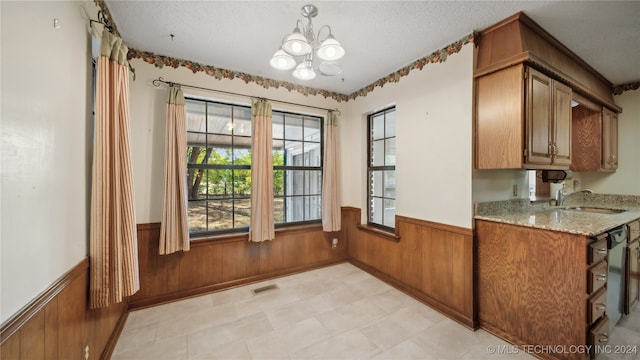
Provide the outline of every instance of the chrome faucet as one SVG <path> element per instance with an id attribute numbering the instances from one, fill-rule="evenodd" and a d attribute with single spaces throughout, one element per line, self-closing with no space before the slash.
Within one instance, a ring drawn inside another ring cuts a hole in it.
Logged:
<path id="1" fill-rule="evenodd" d="M 584 189 L 576 191 L 573 192 L 565 195 L 562 189 L 560 189 L 556 192 L 556 196 L 555 198 L 557 207 L 558 206 L 562 206 L 567 197 L 580 193 L 587 193 L 591 194 L 594 192 L 590 189 Z"/>

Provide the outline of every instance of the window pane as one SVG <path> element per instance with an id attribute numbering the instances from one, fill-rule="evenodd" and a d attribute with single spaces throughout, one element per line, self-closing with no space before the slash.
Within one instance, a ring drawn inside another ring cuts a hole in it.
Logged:
<path id="1" fill-rule="evenodd" d="M 371 125 L 371 135 L 373 140 L 380 139 L 384 138 L 384 114 L 380 114 L 373 117 Z"/>
<path id="2" fill-rule="evenodd" d="M 237 107 L 233 107 L 233 131 L 234 135 L 251 136 L 251 124 L 252 116 L 250 108 L 235 106 Z"/>
<path id="3" fill-rule="evenodd" d="M 320 149 L 320 143 L 312 143 L 304 142 L 304 150 L 305 154 L 304 161 L 304 166 L 321 166 L 321 157 L 322 155 Z"/>
<path id="4" fill-rule="evenodd" d="M 371 157 L 371 165 L 374 166 L 383 166 L 384 164 L 384 140 L 378 140 L 373 142 L 372 147 L 373 147 Z"/>
<path id="5" fill-rule="evenodd" d="M 233 137 L 234 143 L 233 145 L 235 149 L 236 148 L 247 149 L 251 149 L 252 144 L 251 141 L 251 137 L 241 136 L 235 136 Z"/>
<path id="6" fill-rule="evenodd" d="M 386 198 L 390 198 L 395 199 L 396 195 L 396 180 L 395 171 L 393 170 L 391 171 L 384 171 L 384 197 Z"/>
<path id="7" fill-rule="evenodd" d="M 241 149 L 235 148 L 233 152 L 233 156 L 234 160 L 233 163 L 236 165 L 251 165 L 251 150 L 249 149 Z"/>
<path id="8" fill-rule="evenodd" d="M 189 209 L 188 212 L 188 224 L 191 231 L 206 231 L 206 201 L 190 201 L 188 204 Z"/>
<path id="9" fill-rule="evenodd" d="M 304 120 L 304 140 L 307 141 L 319 142 L 321 138 L 321 119 L 317 118 L 305 117 Z"/>
<path id="10" fill-rule="evenodd" d="M 306 171 L 305 185 L 304 192 L 305 195 L 316 195 L 321 194 L 322 188 L 322 172 L 319 170 L 315 171 Z"/>
<path id="11" fill-rule="evenodd" d="M 385 140 L 385 165 L 395 165 L 396 163 L 396 139 L 394 138 L 389 138 Z"/>
<path id="12" fill-rule="evenodd" d="M 290 140 L 303 140 L 303 121 L 302 116 L 298 115 L 285 114 L 285 125 L 284 129 L 285 135 L 285 139 Z"/>
<path id="13" fill-rule="evenodd" d="M 223 165 L 228 165 L 232 163 L 232 152 L 230 147 L 226 148 L 219 147 L 215 148 L 209 148 L 207 153 L 205 153 L 203 160 L 208 164 Z"/>
<path id="14" fill-rule="evenodd" d="M 396 125 L 395 116 L 395 110 L 389 112 L 387 112 L 385 118 L 385 137 L 389 138 L 390 137 L 395 137 L 396 133 L 395 129 Z"/>
<path id="15" fill-rule="evenodd" d="M 309 221 L 310 220 L 316 220 L 321 219 L 321 196 L 309 196 L 305 198 L 305 220 Z"/>
<path id="16" fill-rule="evenodd" d="M 227 229 L 233 228 L 233 200 L 227 200 L 219 201 L 216 200 L 208 202 L 208 230 L 212 230 Z"/>
<path id="17" fill-rule="evenodd" d="M 294 197 L 289 197 L 285 198 L 286 206 L 286 222 L 296 222 L 303 221 L 304 209 L 303 205 L 304 205 L 303 197 L 299 196 Z"/>
<path id="18" fill-rule="evenodd" d="M 204 147 L 206 144 L 206 135 L 205 133 L 201 133 L 187 132 L 187 144 L 191 146 L 200 146 Z"/>
<path id="19" fill-rule="evenodd" d="M 276 197 L 274 200 L 274 223 L 284 223 L 285 219 L 284 215 L 284 205 L 285 199 L 281 197 Z"/>
<path id="20" fill-rule="evenodd" d="M 284 177 L 284 170 L 274 170 L 273 173 L 274 183 L 273 181 L 274 187 L 274 196 L 283 196 L 284 194 L 284 184 L 285 186 Z"/>
<path id="21" fill-rule="evenodd" d="M 394 228 L 395 226 L 395 200 L 385 199 L 384 202 L 384 220 L 383 224 L 384 226 L 388 226 Z"/>
<path id="22" fill-rule="evenodd" d="M 230 197 L 232 194 L 232 170 L 219 170 L 209 169 L 205 171 L 203 181 L 206 185 L 208 189 L 208 194 L 214 198 L 225 197 Z"/>
<path id="23" fill-rule="evenodd" d="M 292 166 L 303 166 L 304 162 L 303 147 L 303 143 L 298 141 L 285 141 L 285 165 Z"/>
<path id="24" fill-rule="evenodd" d="M 231 113 L 231 107 L 222 104 L 208 103 L 207 110 L 207 132 L 210 133 L 227 134 L 231 134 L 234 125 L 232 120 Z"/>
<path id="25" fill-rule="evenodd" d="M 247 227 L 250 225 L 251 203 L 251 199 L 240 199 L 235 201 L 235 222 L 234 227 L 238 228 L 239 227 Z"/>
<path id="26" fill-rule="evenodd" d="M 370 217 L 369 221 L 374 223 L 381 224 L 382 224 L 382 219 L 383 211 L 382 206 L 383 202 L 382 198 L 377 198 L 377 197 L 371 199 L 370 210 Z"/>
<path id="27" fill-rule="evenodd" d="M 188 131 L 205 133 L 206 131 L 205 103 L 200 102 L 186 101 L 186 130 Z"/>
<path id="28" fill-rule="evenodd" d="M 370 186 L 371 196 L 383 197 L 383 181 L 382 183 L 383 175 L 383 171 L 372 171 L 370 172 L 370 176 L 371 188 Z"/>
<path id="29" fill-rule="evenodd" d="M 187 163 L 190 164 L 202 164 L 204 160 L 205 154 L 205 147 L 201 146 L 188 146 L 187 149 Z"/>
<path id="30" fill-rule="evenodd" d="M 251 170 L 233 170 L 234 182 L 234 194 L 236 197 L 241 196 L 250 196 L 251 190 Z"/>
<path id="31" fill-rule="evenodd" d="M 272 117 L 272 138 L 275 139 L 284 139 L 284 132 L 283 113 L 273 112 Z"/>
<path id="32" fill-rule="evenodd" d="M 285 191 L 286 195 L 304 195 L 304 172 L 306 171 L 300 170 L 286 170 L 285 173 Z"/>

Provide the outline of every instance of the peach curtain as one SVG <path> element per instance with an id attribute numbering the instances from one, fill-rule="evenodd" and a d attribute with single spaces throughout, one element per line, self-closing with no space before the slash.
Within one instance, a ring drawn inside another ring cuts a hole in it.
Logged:
<path id="1" fill-rule="evenodd" d="M 127 56 L 128 50 L 120 38 L 104 30 L 101 42 L 101 54 L 98 60 L 96 103 L 94 130 L 90 223 L 90 308 L 98 308 L 122 301 L 124 297 L 134 294 L 139 288 L 138 257 L 129 138 L 129 113 L 128 92 L 129 80 Z"/>
<path id="2" fill-rule="evenodd" d="M 164 186 L 163 199 L 163 206 L 160 232 L 159 253 L 163 255 L 170 254 L 179 251 L 189 251 L 190 245 L 187 217 L 188 207 L 186 193 L 187 159 L 186 148 L 186 122 L 185 101 L 182 91 L 178 85 L 169 87 L 169 97 L 167 105 L 165 140 Z"/>
<path id="3" fill-rule="evenodd" d="M 271 104 L 262 99 L 257 101 L 252 102 L 252 114 L 253 120 L 252 129 L 251 192 L 251 215 L 249 237 L 249 241 L 256 242 L 262 242 L 268 240 L 273 240 L 275 236 L 274 225 L 274 210 L 272 148 L 273 144 L 272 139 L 272 111 Z"/>
<path id="4" fill-rule="evenodd" d="M 323 230 L 327 232 L 341 231 L 341 210 L 340 206 L 338 170 L 337 131 L 337 114 L 333 111 L 329 111 L 327 117 L 325 127 L 325 138 L 323 164 L 322 197 L 322 218 Z"/>

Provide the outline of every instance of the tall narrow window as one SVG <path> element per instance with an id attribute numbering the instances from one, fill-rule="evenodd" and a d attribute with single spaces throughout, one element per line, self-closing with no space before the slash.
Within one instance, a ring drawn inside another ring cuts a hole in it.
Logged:
<path id="1" fill-rule="evenodd" d="M 321 117 L 288 113 L 274 110 L 272 117 L 273 127 L 273 154 L 275 210 L 275 224 L 308 222 L 321 220 L 322 170 L 322 153 L 323 126 Z"/>
<path id="2" fill-rule="evenodd" d="M 368 120 L 368 214 L 368 223 L 374 225 L 390 228 L 395 228 L 396 200 L 396 175 L 395 171 L 396 157 L 395 107 L 391 107 L 369 115 Z"/>

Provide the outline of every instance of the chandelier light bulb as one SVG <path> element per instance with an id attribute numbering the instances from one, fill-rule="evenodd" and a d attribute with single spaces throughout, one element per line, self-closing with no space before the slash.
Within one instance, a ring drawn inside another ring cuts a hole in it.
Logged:
<path id="1" fill-rule="evenodd" d="M 308 63 L 307 65 L 307 61 L 303 61 L 303 62 L 299 64 L 293 72 L 293 76 L 298 79 L 303 80 L 310 80 L 315 78 L 316 74 L 312 67 Z"/>
<path id="2" fill-rule="evenodd" d="M 321 59 L 329 61 L 334 61 L 339 59 L 343 57 L 345 53 L 345 51 L 337 40 L 330 34 L 326 40 L 322 42 L 320 46 L 317 51 L 317 54 Z"/>
<path id="3" fill-rule="evenodd" d="M 282 49 L 289 54 L 293 56 L 303 56 L 308 54 L 312 51 L 312 47 L 308 40 L 304 37 L 300 31 L 300 29 L 296 27 L 292 33 L 287 36 L 282 46 Z"/>
<path id="4" fill-rule="evenodd" d="M 270 62 L 271 66 L 277 69 L 282 70 L 290 70 L 296 66 L 296 62 L 294 58 L 281 49 L 279 49 L 273 56 Z"/>

